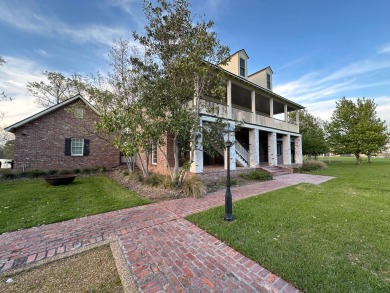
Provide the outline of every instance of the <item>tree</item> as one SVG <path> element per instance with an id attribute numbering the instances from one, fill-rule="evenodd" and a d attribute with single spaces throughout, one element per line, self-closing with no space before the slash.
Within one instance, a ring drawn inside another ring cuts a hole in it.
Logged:
<path id="1" fill-rule="evenodd" d="M 324 123 L 321 119 L 312 115 L 306 110 L 299 110 L 299 129 L 302 136 L 302 151 L 303 155 L 309 156 L 309 158 L 313 156 L 317 158 L 317 155 L 325 153 L 329 151 L 329 147 L 325 138 Z M 290 121 L 295 121 L 295 117 L 296 113 L 294 112 L 289 114 Z"/>
<path id="2" fill-rule="evenodd" d="M 376 106 L 373 99 L 358 98 L 356 103 L 344 97 L 336 103 L 336 108 L 332 115 L 331 120 L 326 126 L 326 130 L 328 134 L 328 141 L 332 150 L 337 153 L 341 154 L 346 153 L 353 153 L 356 159 L 356 164 L 360 164 L 360 154 L 366 154 L 370 160 L 371 155 L 382 150 L 389 141 L 389 133 L 386 125 L 384 121 L 377 117 Z"/>
<path id="3" fill-rule="evenodd" d="M 133 155 L 137 155 L 144 176 L 147 177 L 149 173 L 148 165 L 151 152 L 154 145 L 160 142 L 163 131 L 163 127 L 155 120 L 149 118 L 153 116 L 149 110 L 140 100 L 140 91 L 141 83 L 146 81 L 147 76 L 140 70 L 135 70 L 130 60 L 133 58 L 142 59 L 146 63 L 145 57 L 141 50 L 130 46 L 128 40 L 119 39 L 114 42 L 109 54 L 109 65 L 111 69 L 107 78 L 98 73 L 87 85 L 86 89 L 92 102 L 100 113 L 100 119 L 96 126 L 99 134 L 110 138 L 110 142 L 125 155 L 130 172 L 134 167 L 134 163 L 131 159 Z"/>
<path id="4" fill-rule="evenodd" d="M 39 82 L 27 82 L 27 89 L 28 93 L 35 97 L 35 102 L 38 106 L 46 108 L 59 103 L 77 95 L 82 93 L 82 78 L 79 74 L 75 74 L 70 77 L 66 77 L 62 74 L 58 72 L 54 72 L 44 71 L 42 74 L 46 77 L 48 82 L 41 81 Z"/>
<path id="5" fill-rule="evenodd" d="M 90 83 L 87 87 L 90 97 L 101 114 L 98 129 L 104 133 L 112 133 L 112 143 L 126 155 L 137 154 L 144 176 L 148 176 L 148 159 L 153 147 L 157 145 L 163 154 L 173 182 L 177 187 L 183 181 L 191 163 L 187 161 L 181 171 L 178 164 L 187 151 L 193 150 L 202 131 L 199 124 L 200 97 L 206 94 L 222 99 L 225 95 L 226 84 L 221 73 L 215 70 L 215 65 L 228 62 L 229 52 L 227 47 L 221 45 L 212 29 L 213 23 L 201 21 L 195 22 L 189 10 L 189 2 L 185 0 L 178 0 L 171 2 L 159 0 L 155 7 L 150 1 L 144 1 L 144 9 L 148 23 L 145 28 L 145 35 L 134 33 L 134 39 L 141 44 L 141 49 L 137 50 L 129 46 L 129 41 L 119 40 L 115 42 L 110 52 L 110 72 L 105 80 L 105 89 Z M 168 137 L 173 139 L 174 155 L 174 166 L 169 165 L 168 154 L 162 146 L 166 144 Z"/>
<path id="6" fill-rule="evenodd" d="M 161 126 L 166 134 L 172 135 L 174 151 L 174 166 L 170 166 L 166 152 L 165 156 L 172 180 L 176 185 L 180 185 L 190 164 L 184 164 L 188 168 L 179 170 L 180 152 L 180 146 L 185 146 L 184 141 L 191 137 L 191 151 L 193 151 L 201 134 L 199 123 L 200 98 L 207 94 L 222 99 L 225 95 L 226 88 L 223 75 L 213 67 L 218 64 L 225 64 L 230 56 L 228 47 L 221 45 L 216 35 L 212 30 L 213 22 L 200 19 L 195 22 L 189 8 L 189 2 L 185 0 L 176 0 L 172 2 L 164 0 L 158 0 L 155 6 L 150 1 L 144 1 L 144 9 L 148 23 L 145 27 L 145 35 L 134 33 L 134 39 L 144 46 L 148 64 L 138 58 L 132 58 L 132 63 L 135 68 L 143 72 L 148 82 L 142 82 L 139 88 L 142 93 L 142 97 L 140 101 L 145 109 L 149 112 L 150 118 Z"/>
<path id="7" fill-rule="evenodd" d="M 0 144 L 0 158 L 7 159 L 12 159 L 14 154 L 14 152 L 15 140 L 8 140 L 2 147 Z"/>
<path id="8" fill-rule="evenodd" d="M 4 91 L 3 90 L 0 94 L 0 101 L 11 100 L 11 98 L 10 97 L 6 95 Z M 0 66 L 5 64 L 7 63 L 0 55 Z M 0 116 L 4 115 L 2 114 L 4 113 L 0 112 Z"/>

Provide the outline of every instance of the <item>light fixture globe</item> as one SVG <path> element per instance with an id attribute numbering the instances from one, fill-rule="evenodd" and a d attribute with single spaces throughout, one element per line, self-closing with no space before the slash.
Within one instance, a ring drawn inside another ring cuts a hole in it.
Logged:
<path id="1" fill-rule="evenodd" d="M 232 125 L 228 124 L 223 129 L 222 133 L 225 145 L 226 146 L 231 146 L 233 144 L 235 135 L 234 136 L 235 131 L 234 127 Z"/>

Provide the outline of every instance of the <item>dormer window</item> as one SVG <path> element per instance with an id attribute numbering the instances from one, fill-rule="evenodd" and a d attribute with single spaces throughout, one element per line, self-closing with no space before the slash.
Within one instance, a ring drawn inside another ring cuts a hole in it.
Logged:
<path id="1" fill-rule="evenodd" d="M 267 73 L 267 89 L 271 90 L 271 75 Z"/>
<path id="2" fill-rule="evenodd" d="M 245 59 L 241 58 L 240 59 L 240 76 L 245 77 L 246 77 L 245 72 L 246 72 L 245 63 Z"/>

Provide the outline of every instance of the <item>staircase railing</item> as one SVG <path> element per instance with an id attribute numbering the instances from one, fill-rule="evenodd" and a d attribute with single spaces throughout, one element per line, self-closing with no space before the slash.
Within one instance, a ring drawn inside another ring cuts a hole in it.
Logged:
<path id="1" fill-rule="evenodd" d="M 250 158 L 249 152 L 237 141 L 236 140 L 235 145 L 236 159 L 242 166 L 247 167 L 249 166 L 249 162 Z M 222 156 L 224 156 L 224 151 L 217 146 L 216 144 L 211 142 L 211 146 Z M 211 129 L 205 125 L 203 125 L 203 129 L 209 132 Z"/>
<path id="2" fill-rule="evenodd" d="M 244 159 L 249 166 L 250 157 L 249 153 L 237 140 L 235 143 L 235 147 L 236 153 Z"/>

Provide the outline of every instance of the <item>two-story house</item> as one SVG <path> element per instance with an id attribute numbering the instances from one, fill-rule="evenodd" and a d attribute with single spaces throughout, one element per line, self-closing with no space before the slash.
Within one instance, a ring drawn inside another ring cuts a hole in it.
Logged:
<path id="1" fill-rule="evenodd" d="M 272 91 L 272 70 L 269 66 L 252 74 L 248 75 L 248 54 L 242 49 L 232 55 L 227 65 L 217 67 L 225 73 L 227 81 L 227 95 L 225 104 L 208 97 L 204 97 L 202 102 L 206 103 L 218 109 L 218 113 L 208 111 L 206 107 L 201 108 L 201 123 L 215 121 L 218 117 L 242 122 L 240 131 L 236 133 L 236 143 L 230 148 L 231 170 L 235 170 L 237 164 L 246 167 L 273 166 L 290 166 L 294 164 L 302 164 L 302 143 L 299 131 L 299 120 L 297 115 L 294 123 L 288 122 L 288 113 L 305 108 L 277 94 Z M 224 162 L 226 167 L 226 151 L 219 150 L 220 158 L 212 158 L 199 147 L 195 149 L 191 173 L 203 173 L 204 166 Z M 274 115 L 282 116 L 282 120 L 276 119 Z"/>
<path id="2" fill-rule="evenodd" d="M 224 102 L 208 97 L 201 98 L 200 123 L 205 125 L 214 122 L 219 118 L 223 118 L 234 123 L 241 120 L 240 131 L 236 133 L 236 143 L 230 148 L 231 170 L 236 169 L 237 164 L 244 167 L 277 166 L 288 166 L 302 163 L 301 135 L 299 133 L 299 123 L 297 114 L 295 123 L 288 123 L 288 112 L 303 109 L 303 106 L 288 100 L 272 91 L 272 70 L 269 66 L 248 76 L 248 56 L 245 50 L 240 50 L 231 56 L 229 63 L 223 66 L 215 66 L 216 70 L 222 71 L 226 79 L 226 98 Z M 86 126 L 93 128 L 94 121 L 98 119 L 99 113 L 82 96 L 77 96 L 16 123 L 4 129 L 15 133 L 16 141 L 14 165 L 16 169 L 34 168 L 47 169 L 82 168 L 100 166 L 111 168 L 120 164 L 119 152 L 91 132 L 85 131 Z M 226 166 L 227 158 L 226 150 L 219 150 L 216 146 L 214 154 L 207 153 L 202 147 L 197 147 L 193 154 L 191 169 L 191 173 L 203 173 L 204 167 L 215 165 Z M 150 160 L 150 172 L 167 173 L 165 157 L 158 148 L 154 147 Z M 76 103 L 86 104 L 83 111 L 84 117 L 82 123 L 66 110 Z M 173 166 L 173 150 L 172 137 L 167 135 L 165 145 L 167 158 Z M 202 107 L 202 103 L 217 109 L 218 113 L 210 111 L 210 107 Z M 276 119 L 274 115 L 283 116 L 282 120 Z M 78 127 L 82 124 L 83 128 Z"/>

